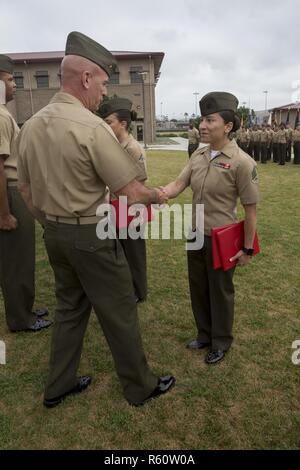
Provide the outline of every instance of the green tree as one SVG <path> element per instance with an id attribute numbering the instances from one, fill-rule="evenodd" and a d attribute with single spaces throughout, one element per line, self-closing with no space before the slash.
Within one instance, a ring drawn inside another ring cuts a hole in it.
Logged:
<path id="1" fill-rule="evenodd" d="M 252 122 L 254 122 L 256 116 L 254 110 L 244 106 L 238 107 L 237 114 L 245 126 L 247 123 L 249 118 L 250 112 L 251 114 Z"/>

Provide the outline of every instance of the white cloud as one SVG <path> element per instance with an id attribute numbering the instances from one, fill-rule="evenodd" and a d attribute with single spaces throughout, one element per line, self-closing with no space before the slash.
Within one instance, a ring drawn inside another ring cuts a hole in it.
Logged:
<path id="1" fill-rule="evenodd" d="M 163 102 L 163 112 L 172 116 L 195 111 L 195 101 L 194 92 L 199 92 L 200 96 L 212 90 L 227 90 L 235 93 L 241 102 L 248 100 L 255 109 L 263 109 L 265 100 L 264 90 L 268 90 L 269 107 L 291 102 L 293 92 L 292 83 L 300 78 L 300 62 L 298 58 L 299 43 L 298 30 L 300 7 L 298 0 L 273 0 L 258 1 L 230 0 L 226 3 L 220 0 L 150 0 L 113 1 L 91 0 L 84 2 L 77 0 L 53 0 L 49 1 L 31 0 L 0 0 L 0 28 L 1 52 L 17 52 L 63 50 L 67 34 L 73 30 L 78 30 L 90 36 L 111 50 L 163 51 L 165 55 L 157 88 L 157 115 L 162 110 L 159 103 Z"/>

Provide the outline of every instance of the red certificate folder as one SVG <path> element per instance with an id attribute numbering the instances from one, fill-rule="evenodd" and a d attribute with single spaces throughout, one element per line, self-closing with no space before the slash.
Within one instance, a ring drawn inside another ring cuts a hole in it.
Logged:
<path id="1" fill-rule="evenodd" d="M 244 221 L 212 229 L 212 243 L 213 265 L 214 269 L 218 269 L 221 268 L 226 271 L 236 265 L 238 260 L 232 262 L 228 261 L 241 250 L 244 245 Z M 254 253 L 253 251 L 253 257 L 260 252 L 258 237 L 256 232 L 253 245 Z"/>
<path id="2" fill-rule="evenodd" d="M 128 212 L 129 207 L 123 203 L 118 199 L 110 200 L 110 204 L 115 208 L 116 216 L 116 227 L 117 229 L 121 228 L 128 227 L 131 222 L 137 216 L 129 215 Z M 154 219 L 154 216 L 151 205 L 143 209 L 142 213 L 142 217 L 143 223 L 146 223 Z M 120 218 L 120 210 L 124 209 L 126 216 Z M 139 216 L 139 214 L 136 215 Z"/>

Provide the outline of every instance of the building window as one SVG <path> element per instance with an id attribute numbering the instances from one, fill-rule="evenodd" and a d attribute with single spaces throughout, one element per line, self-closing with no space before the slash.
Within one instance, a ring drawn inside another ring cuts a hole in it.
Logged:
<path id="1" fill-rule="evenodd" d="M 119 84 L 119 73 L 112 73 L 109 80 L 109 84 Z"/>
<path id="2" fill-rule="evenodd" d="M 49 78 L 48 71 L 42 70 L 38 71 L 37 70 L 35 76 L 36 78 L 37 84 L 37 88 L 49 88 Z"/>
<path id="3" fill-rule="evenodd" d="M 21 72 L 14 72 L 14 80 L 18 89 L 20 88 L 24 88 L 24 80 L 23 73 Z"/>
<path id="4" fill-rule="evenodd" d="M 142 68 L 141 66 L 137 66 L 135 67 L 131 67 L 130 70 L 130 79 L 131 83 L 141 83 L 143 82 L 143 78 L 141 74 L 140 76 L 140 72 L 142 72 Z"/>

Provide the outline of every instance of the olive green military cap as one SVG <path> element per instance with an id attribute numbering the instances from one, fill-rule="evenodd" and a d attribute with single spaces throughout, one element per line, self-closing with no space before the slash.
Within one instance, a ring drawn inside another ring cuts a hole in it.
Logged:
<path id="1" fill-rule="evenodd" d="M 74 31 L 68 34 L 65 51 L 65 55 L 77 55 L 85 58 L 95 63 L 103 69 L 109 76 L 113 73 L 117 71 L 117 63 L 114 57 L 111 52 L 95 41 L 87 36 L 79 32 Z"/>
<path id="2" fill-rule="evenodd" d="M 132 103 L 129 99 L 120 97 L 114 97 L 104 102 L 103 102 L 101 106 L 99 108 L 98 112 L 101 118 L 105 119 L 106 117 L 115 112 L 121 110 L 126 110 L 131 111 Z"/>
<path id="3" fill-rule="evenodd" d="M 1 54 L 0 55 L 0 72 L 7 72 L 5 73 L 13 74 L 14 64 L 11 58 L 5 55 Z"/>
<path id="4" fill-rule="evenodd" d="M 222 111 L 229 110 L 235 113 L 237 112 L 238 104 L 238 100 L 235 96 L 230 93 L 224 92 L 212 92 L 207 94 L 201 99 L 199 103 L 201 115 L 204 116 Z"/>

